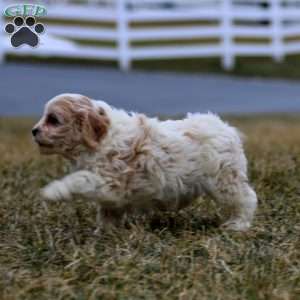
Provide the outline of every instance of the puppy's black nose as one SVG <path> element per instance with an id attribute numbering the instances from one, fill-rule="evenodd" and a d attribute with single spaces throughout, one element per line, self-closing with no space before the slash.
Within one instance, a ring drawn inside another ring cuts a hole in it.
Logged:
<path id="1" fill-rule="evenodd" d="M 39 129 L 37 128 L 33 128 L 32 131 L 32 135 L 35 136 L 39 133 Z"/>

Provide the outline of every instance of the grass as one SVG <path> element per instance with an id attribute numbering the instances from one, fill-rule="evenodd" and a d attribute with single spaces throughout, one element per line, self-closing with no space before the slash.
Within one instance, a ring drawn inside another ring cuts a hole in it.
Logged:
<path id="1" fill-rule="evenodd" d="M 223 74 L 237 76 L 269 78 L 277 78 L 295 80 L 300 80 L 300 55 L 292 55 L 286 57 L 283 63 L 276 63 L 269 57 L 262 57 L 250 58 L 240 57 L 236 58 L 236 64 L 233 70 L 229 71 L 225 71 L 221 66 L 221 58 L 205 58 L 183 59 L 165 59 L 137 61 L 133 61 L 132 69 L 134 70 L 155 71 L 196 74 L 208 73 L 213 74 Z M 69 64 L 74 65 L 81 65 L 87 67 L 98 68 L 107 67 L 118 68 L 118 63 L 115 61 L 106 61 L 86 59 L 58 58 L 58 57 L 46 58 L 29 56 L 25 57 L 19 57 L 11 54 L 6 56 L 6 60 L 9 62 L 28 63 L 40 63 L 64 65 Z M 99 46 L 99 43 L 87 42 L 90 47 Z M 108 43 L 102 43 L 102 46 L 112 46 Z"/>
<path id="2" fill-rule="evenodd" d="M 249 160 L 249 175 L 259 197 L 259 206 L 253 227 L 245 234 L 221 231 L 216 226 L 218 212 L 211 201 L 200 199 L 191 207 L 177 214 L 165 214 L 148 219 L 134 218 L 129 221 L 126 228 L 99 237 L 94 234 L 95 224 L 95 211 L 93 204 L 78 199 L 71 203 L 43 204 L 39 196 L 39 189 L 52 180 L 66 173 L 66 166 L 60 159 L 40 157 L 30 138 L 30 129 L 35 120 L 29 119 L 0 119 L 0 299 L 110 299 L 220 299 L 231 300 L 250 299 L 295 300 L 300 298 L 300 183 L 300 116 L 288 117 L 247 117 L 231 118 L 231 122 L 247 133 L 246 149 Z"/>

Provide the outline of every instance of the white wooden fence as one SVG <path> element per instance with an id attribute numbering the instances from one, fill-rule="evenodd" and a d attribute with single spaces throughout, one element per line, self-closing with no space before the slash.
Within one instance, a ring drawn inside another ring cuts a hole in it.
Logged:
<path id="1" fill-rule="evenodd" d="M 99 41 L 110 45 L 89 46 L 66 41 L 50 46 L 53 41 L 42 37 L 42 46 L 32 49 L 26 46 L 15 49 L 8 43 L 3 43 L 3 39 L 9 40 L 7 36 L 0 37 L 0 57 L 6 54 L 58 57 L 87 58 L 105 60 L 118 60 L 121 70 L 129 70 L 133 61 L 140 60 L 201 57 L 221 57 L 224 69 L 231 69 L 234 65 L 236 56 L 271 56 L 277 61 L 282 61 L 285 55 L 300 53 L 300 0 L 104 0 L 90 0 L 85 4 L 79 5 L 68 3 L 64 1 L 45 2 L 48 12 L 46 23 L 46 31 L 48 36 L 71 40 Z M 56 20 L 57 24 L 51 23 L 47 24 L 47 20 Z M 66 20 L 73 20 L 69 24 Z M 90 23 L 84 25 L 86 21 Z"/>

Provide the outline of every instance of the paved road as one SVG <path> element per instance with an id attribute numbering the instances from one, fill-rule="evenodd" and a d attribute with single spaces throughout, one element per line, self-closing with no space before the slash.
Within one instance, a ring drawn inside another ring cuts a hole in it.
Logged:
<path id="1" fill-rule="evenodd" d="M 210 75 L 186 75 L 134 72 L 127 74 L 112 69 L 102 68 L 85 68 L 77 66 L 37 65 L 16 64 L 8 63 L 0 66 L 0 88 L 1 92 L 0 105 L 0 115 L 37 115 L 41 114 L 44 103 L 54 95 L 65 92 L 81 93 L 97 99 L 102 99 L 117 107 L 121 107 L 130 110 L 153 114 L 157 113 L 164 114 L 174 114 L 199 111 L 204 112 L 210 111 L 220 113 L 296 112 L 300 112 L 300 82 L 291 82 L 280 80 L 266 80 L 239 78 Z"/>

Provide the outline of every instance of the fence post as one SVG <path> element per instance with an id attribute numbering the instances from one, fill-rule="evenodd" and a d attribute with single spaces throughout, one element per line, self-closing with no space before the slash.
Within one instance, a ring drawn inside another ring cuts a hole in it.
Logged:
<path id="1" fill-rule="evenodd" d="M 118 39 L 117 43 L 118 45 L 118 49 L 119 55 L 118 59 L 119 63 L 119 66 L 121 70 L 126 71 L 130 70 L 131 64 L 129 52 L 129 46 L 128 29 L 127 8 L 127 1 L 125 0 L 116 0 L 117 10 L 117 18 L 116 23 L 117 21 Z"/>
<path id="2" fill-rule="evenodd" d="M 232 11 L 234 8 L 232 4 L 232 0 L 222 0 L 222 29 L 221 31 L 223 35 L 222 38 L 223 41 L 222 46 L 223 47 L 222 52 L 223 52 L 222 61 L 223 68 L 226 70 L 230 70 L 234 67 L 235 61 L 235 56 L 233 46 L 233 38 L 232 31 L 234 24 L 233 25 Z"/>
<path id="3" fill-rule="evenodd" d="M 281 4 L 281 0 L 271 0 L 271 17 L 272 35 L 272 39 L 273 57 L 276 62 L 282 62 L 284 58 L 283 40 L 282 29 L 283 23 L 282 25 L 282 20 L 281 13 L 282 9 Z"/>
<path id="4" fill-rule="evenodd" d="M 0 5 L 0 64 L 4 63 L 5 57 L 5 41 L 4 39 L 6 38 L 5 35 L 4 27 L 5 29 L 4 12 L 4 5 L 1 0 Z"/>

